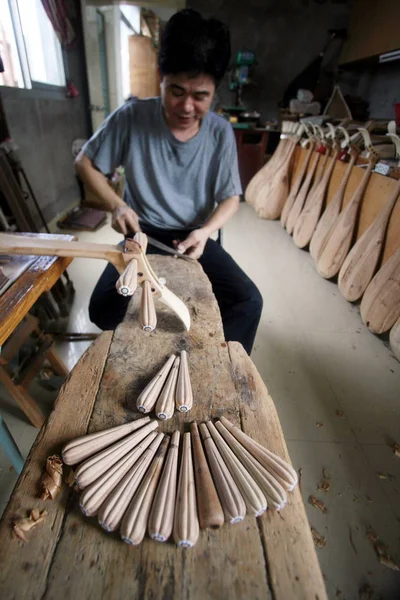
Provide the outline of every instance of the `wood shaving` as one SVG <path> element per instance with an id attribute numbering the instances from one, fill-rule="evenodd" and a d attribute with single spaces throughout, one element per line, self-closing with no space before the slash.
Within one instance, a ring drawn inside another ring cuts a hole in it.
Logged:
<path id="1" fill-rule="evenodd" d="M 391 447 L 392 450 L 395 455 L 396 456 L 400 458 L 400 445 L 398 444 L 393 444 Z"/>
<path id="2" fill-rule="evenodd" d="M 328 493 L 330 490 L 330 485 L 329 481 L 325 480 L 324 480 L 320 482 L 317 488 L 317 491 L 323 491 L 324 493 Z"/>
<path id="3" fill-rule="evenodd" d="M 317 422 L 316 425 L 318 427 L 322 427 L 323 425 L 323 423 L 319 422 Z"/>
<path id="4" fill-rule="evenodd" d="M 13 524 L 13 531 L 16 537 L 24 542 L 28 542 L 28 538 L 24 534 L 44 521 L 47 514 L 47 510 L 39 511 L 38 509 L 34 509 L 30 511 L 29 516 L 16 519 Z"/>
<path id="5" fill-rule="evenodd" d="M 368 539 L 373 543 L 375 551 L 378 557 L 379 562 L 384 566 L 392 570 L 396 571 L 400 571 L 400 567 L 396 564 L 390 555 L 388 547 L 380 541 L 377 535 L 373 530 L 368 530 L 367 535 Z"/>
<path id="6" fill-rule="evenodd" d="M 314 543 L 317 548 L 325 547 L 327 542 L 325 537 L 320 534 L 311 526 L 311 531 Z"/>
<path id="7" fill-rule="evenodd" d="M 57 455 L 54 455 L 47 458 L 46 469 L 42 475 L 39 483 L 41 490 L 41 499 L 43 500 L 56 498 L 60 491 L 62 483 L 63 465 L 61 458 Z"/>
<path id="8" fill-rule="evenodd" d="M 322 472 L 323 476 L 324 479 L 328 479 L 329 481 L 330 477 L 331 476 L 329 476 L 326 468 L 323 468 Z"/>
<path id="9" fill-rule="evenodd" d="M 340 410 L 336 410 L 336 415 L 342 418 L 345 418 L 344 412 Z"/>
<path id="10" fill-rule="evenodd" d="M 325 514 L 328 512 L 328 509 L 323 502 L 316 498 L 315 496 L 311 495 L 308 500 L 311 505 L 320 510 Z"/>
<path id="11" fill-rule="evenodd" d="M 389 479 L 389 481 L 391 481 L 395 479 L 395 476 L 393 475 L 392 474 L 379 472 L 378 475 L 379 478 L 383 480 Z"/>

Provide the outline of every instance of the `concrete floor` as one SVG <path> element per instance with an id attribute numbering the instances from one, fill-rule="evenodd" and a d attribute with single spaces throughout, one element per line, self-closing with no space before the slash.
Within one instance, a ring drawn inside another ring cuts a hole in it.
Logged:
<path id="1" fill-rule="evenodd" d="M 380 564 L 370 533 L 374 531 L 395 563 L 400 565 L 400 461 L 389 448 L 392 443 L 400 443 L 400 367 L 385 342 L 371 334 L 362 324 L 357 306 L 351 305 L 341 297 L 336 284 L 322 279 L 315 270 L 309 252 L 298 250 L 279 223 L 260 220 L 248 205 L 241 205 L 240 211 L 224 229 L 224 246 L 258 285 L 264 299 L 264 310 L 252 357 L 276 404 L 294 467 L 301 472 L 301 488 L 311 526 L 326 540 L 326 546 L 317 549 L 330 599 L 400 599 L 400 573 Z M 88 322 L 87 306 L 90 293 L 103 267 L 100 261 L 76 259 L 68 269 L 77 290 L 68 330 L 79 332 L 98 330 Z M 0 410 L 25 457 L 38 432 L 26 420 L 12 400 L 0 388 Z M 4 508 L 17 478 L 9 469 L 9 462 L 0 449 L 0 512 Z M 59 352 L 69 368 L 73 367 L 89 343 L 59 343 Z M 106 226 L 97 232 L 79 234 L 82 240 L 114 243 L 121 237 Z M 37 388 L 33 391 L 48 412 L 55 395 Z M 308 502 L 311 495 L 324 502 L 327 509 L 326 514 Z M 324 480 L 327 491 L 317 489 Z"/>

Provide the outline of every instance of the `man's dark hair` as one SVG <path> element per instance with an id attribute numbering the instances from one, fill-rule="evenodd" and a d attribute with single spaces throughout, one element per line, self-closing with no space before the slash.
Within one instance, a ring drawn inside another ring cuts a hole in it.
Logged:
<path id="1" fill-rule="evenodd" d="M 159 66 L 161 75 L 174 74 L 185 72 L 193 76 L 203 73 L 212 77 L 216 85 L 222 80 L 229 63 L 231 52 L 229 31 L 226 25 L 214 18 L 204 19 L 198 12 L 191 9 L 185 9 L 173 15 L 167 23 L 162 34 L 159 56 Z"/>

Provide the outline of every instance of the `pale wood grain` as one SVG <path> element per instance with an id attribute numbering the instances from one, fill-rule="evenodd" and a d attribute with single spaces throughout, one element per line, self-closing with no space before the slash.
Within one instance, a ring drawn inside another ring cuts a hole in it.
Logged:
<path id="1" fill-rule="evenodd" d="M 381 268 L 370 282 L 365 292 L 361 302 L 360 310 L 362 319 L 365 325 L 374 333 L 380 334 L 388 331 L 394 324 L 400 315 L 400 248 L 393 255 Z"/>
<path id="2" fill-rule="evenodd" d="M 268 511 L 258 519 L 247 517 L 242 523 L 224 526 L 218 530 L 201 531 L 196 546 L 189 551 L 181 550 L 171 543 L 160 544 L 146 537 L 138 547 L 130 547 L 119 539 L 117 534 L 106 534 L 97 524 L 80 513 L 75 496 L 70 496 L 66 513 L 63 499 L 62 516 L 50 539 L 35 530 L 35 541 L 25 554 L 13 550 L 15 542 L 10 540 L 8 526 L 4 525 L 1 541 L 3 556 L 10 557 L 3 572 L 2 597 L 53 598 L 62 594 L 63 598 L 114 599 L 117 590 L 121 597 L 142 597 L 188 599 L 228 597 L 235 600 L 246 598 L 287 600 L 291 598 L 324 600 L 326 596 L 320 570 L 300 494 L 295 491 L 281 515 Z M 191 332 L 185 332 L 180 321 L 165 308 L 158 313 L 158 329 L 147 335 L 136 322 L 140 299 L 133 297 L 126 318 L 114 334 L 90 423 L 89 433 L 142 416 L 136 410 L 136 397 L 170 354 L 176 354 L 183 349 L 188 352 L 194 398 L 198 398 L 189 414 L 176 412 L 173 418 L 159 425 L 162 432 L 188 431 L 191 420 L 204 421 L 224 414 L 233 421 L 240 422 L 247 433 L 279 455 L 288 459 L 284 440 L 274 406 L 254 366 L 239 345 L 225 342 L 218 308 L 209 283 L 199 265 L 164 257 L 152 257 L 151 262 L 157 272 L 166 277 L 172 290 L 180 293 L 189 308 L 193 321 Z M 83 427 L 72 426 L 76 411 L 72 408 L 81 404 L 79 388 L 74 387 L 68 401 L 63 400 L 69 411 L 63 418 L 72 429 L 70 438 L 85 432 Z M 31 491 L 35 486 L 36 478 L 26 469 L 22 476 Z M 32 567 L 23 568 L 25 562 L 34 563 L 39 581 L 31 583 Z M 51 452 L 57 451 L 67 440 L 64 433 L 59 441 L 55 438 Z M 87 385 L 88 377 L 81 372 L 81 385 Z M 8 514 L 17 507 L 13 501 L 8 508 Z M 43 551 L 31 554 L 31 549 Z"/>
<path id="3" fill-rule="evenodd" d="M 340 270 L 338 280 L 339 290 L 346 299 L 353 302 L 361 298 L 374 274 L 380 257 L 385 239 L 387 227 L 389 220 L 400 193 L 400 182 L 399 180 L 390 198 L 375 220 L 359 239 L 348 254 Z"/>

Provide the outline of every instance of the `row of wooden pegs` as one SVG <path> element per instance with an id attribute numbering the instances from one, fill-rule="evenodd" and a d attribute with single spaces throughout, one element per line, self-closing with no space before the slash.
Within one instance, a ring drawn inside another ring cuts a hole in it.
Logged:
<path id="1" fill-rule="evenodd" d="M 172 417 L 174 412 L 175 407 L 180 412 L 187 412 L 193 407 L 193 396 L 190 378 L 186 351 L 181 351 L 179 358 L 172 354 L 168 359 L 165 364 L 145 388 L 141 393 L 137 399 L 136 406 L 139 411 L 146 414 L 150 412 L 155 408 L 155 415 L 161 420 L 166 420 Z"/>
<path id="2" fill-rule="evenodd" d="M 176 431 L 170 436 L 155 432 L 157 422 L 145 416 L 139 420 L 79 438 L 67 444 L 62 451 L 63 462 L 68 465 L 79 465 L 75 472 L 75 480 L 81 491 L 80 508 L 87 517 L 97 516 L 99 524 L 107 531 L 119 530 L 123 541 L 133 545 L 141 543 L 147 531 L 152 539 L 163 542 L 172 537 L 179 547 L 193 547 L 198 539 L 200 529 L 219 528 L 225 523 L 239 523 L 247 514 L 259 517 L 266 509 L 281 510 L 287 502 L 287 493 L 295 488 L 298 482 L 297 474 L 291 465 L 255 441 L 224 417 L 215 423 L 191 423 L 191 431 L 183 434 L 183 443 L 180 449 L 180 432 Z"/>

